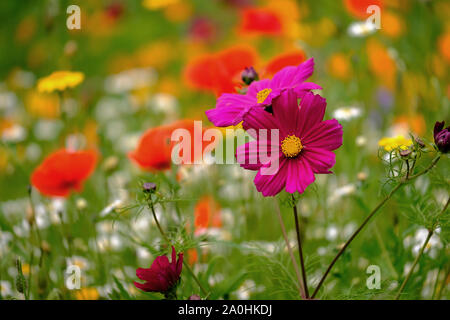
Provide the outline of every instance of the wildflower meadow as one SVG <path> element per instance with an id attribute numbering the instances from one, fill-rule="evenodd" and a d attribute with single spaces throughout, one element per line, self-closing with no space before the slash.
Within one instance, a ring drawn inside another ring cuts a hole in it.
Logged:
<path id="1" fill-rule="evenodd" d="M 61 0 L 27 1 L 5 0 L 0 1 L 0 288 L 0 300 L 446 300 L 450 298 L 450 192 L 449 169 L 450 135 L 450 2 L 445 0 L 346 0 L 324 1 L 294 0 Z M 249 309 L 230 308 L 231 315 L 267 315 L 273 311 L 269 305 L 254 305 Z M 186 304 L 177 314 L 196 312 Z"/>

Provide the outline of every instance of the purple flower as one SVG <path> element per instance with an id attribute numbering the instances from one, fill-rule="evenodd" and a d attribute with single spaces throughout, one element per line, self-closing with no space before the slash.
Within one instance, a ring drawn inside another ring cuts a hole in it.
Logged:
<path id="1" fill-rule="evenodd" d="M 436 122 L 434 128 L 434 137 L 435 143 L 438 149 L 443 153 L 448 153 L 450 150 L 450 126 L 444 129 L 445 121 L 441 121 L 443 122 Z"/>
<path id="2" fill-rule="evenodd" d="M 253 81 L 248 88 L 246 94 L 234 94 L 226 93 L 221 95 L 217 101 L 216 108 L 205 111 L 208 118 L 215 126 L 221 127 L 225 127 L 238 124 L 243 121 L 243 115 L 252 107 L 256 105 L 263 107 L 271 105 L 273 99 L 277 98 L 285 89 L 292 89 L 297 98 L 301 98 L 309 91 L 315 89 L 322 89 L 319 85 L 309 82 L 303 82 L 312 75 L 314 68 L 314 60 L 312 58 L 296 66 L 289 66 L 284 68 L 274 75 L 273 79 L 264 79 L 257 81 Z"/>

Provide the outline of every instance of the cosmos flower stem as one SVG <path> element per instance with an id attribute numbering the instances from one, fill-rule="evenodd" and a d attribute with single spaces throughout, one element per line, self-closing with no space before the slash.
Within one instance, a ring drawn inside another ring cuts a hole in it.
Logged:
<path id="1" fill-rule="evenodd" d="M 406 180 L 410 179 L 409 178 L 410 172 L 410 167 L 409 162 L 410 161 L 406 160 L 406 167 L 407 165 L 406 174 Z"/>
<path id="2" fill-rule="evenodd" d="M 412 266 L 408 273 L 395 297 L 395 300 L 398 300 L 411 276 L 413 273 L 416 266 L 418 262 L 422 256 L 427 246 L 429 241 L 434 233 L 435 230 L 439 222 L 438 218 L 446 211 L 448 207 L 450 202 L 450 198 L 449 198 L 446 203 L 443 209 L 438 215 L 436 218 L 436 222 L 433 225 L 428 231 L 428 233 L 427 237 L 420 250 Z"/>
<path id="3" fill-rule="evenodd" d="M 158 220 L 155 212 L 153 203 L 151 197 L 150 197 L 148 201 L 148 205 L 151 210 L 153 217 L 158 228 L 161 234 L 165 241 L 169 244 L 171 244 L 171 242 L 163 230 Z M 193 271 L 185 260 L 183 260 L 183 264 L 186 270 L 190 273 L 192 277 L 199 287 L 202 292 L 202 293 L 206 298 L 208 295 L 208 293 L 202 285 L 201 283 Z"/>
<path id="4" fill-rule="evenodd" d="M 450 266 L 448 266 L 443 278 L 443 279 L 440 285 L 436 296 L 436 300 L 441 300 L 442 294 L 446 286 L 448 277 L 450 274 Z"/>
<path id="5" fill-rule="evenodd" d="M 32 226 L 32 230 L 34 228 L 36 235 L 40 252 L 39 267 L 42 267 L 44 252 L 42 243 L 42 239 L 39 228 L 36 223 L 35 218 L 36 216 L 35 209 L 33 201 L 32 192 L 32 186 L 30 186 L 28 192 L 28 196 L 31 210 L 33 219 L 34 221 Z"/>
<path id="6" fill-rule="evenodd" d="M 301 239 L 299 221 L 298 216 L 297 207 L 295 203 L 295 199 L 293 195 L 292 194 L 292 199 L 294 202 L 293 209 L 295 221 L 297 238 L 299 255 L 302 274 L 302 280 L 306 299 L 309 299 L 309 295 L 307 282 L 307 278 L 305 266 L 303 256 L 303 252 L 301 243 Z"/>
<path id="7" fill-rule="evenodd" d="M 400 288 L 395 297 L 395 300 L 399 300 L 400 296 L 403 291 L 403 290 L 410 278 L 418 262 L 423 254 L 424 251 L 427 245 L 433 234 L 433 230 L 429 230 L 427 237 L 416 258 L 411 268 L 408 273 L 407 277 L 404 280 Z"/>
<path id="8" fill-rule="evenodd" d="M 399 277 L 399 276 L 393 265 L 392 261 L 387 250 L 382 237 L 379 229 L 376 223 L 374 223 L 374 232 L 378 242 L 381 249 L 382 254 L 387 262 L 387 264 L 391 272 L 395 277 L 397 280 Z"/>
<path id="9" fill-rule="evenodd" d="M 342 247 L 330 264 L 322 277 L 319 282 L 311 297 L 314 298 L 317 294 L 329 273 L 339 258 L 345 251 L 350 244 L 362 230 L 365 226 L 378 211 L 378 210 L 382 208 L 385 203 L 392 197 L 395 192 L 408 182 L 420 176 L 429 172 L 436 164 L 440 158 L 439 154 L 431 163 L 427 168 L 420 172 L 416 174 L 411 176 L 407 179 L 401 180 L 391 191 L 372 211 L 366 218 L 359 227 L 351 236 Z"/>
<path id="10" fill-rule="evenodd" d="M 306 296 L 304 290 L 302 279 L 300 273 L 297 262 L 296 261 L 291 247 L 288 239 L 284 222 L 283 222 L 279 206 L 277 201 L 275 201 L 276 206 L 275 204 L 277 214 L 280 224 L 283 236 L 284 239 L 288 250 L 289 255 L 293 265 L 297 278 L 299 286 L 299 290 L 300 296 L 301 296 L 303 300 Z"/>

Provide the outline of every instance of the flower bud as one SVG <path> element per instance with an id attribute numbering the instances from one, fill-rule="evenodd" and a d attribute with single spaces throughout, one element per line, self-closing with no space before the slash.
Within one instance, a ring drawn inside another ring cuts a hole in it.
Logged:
<path id="1" fill-rule="evenodd" d="M 421 138 L 417 137 L 416 136 L 415 141 L 420 148 L 425 148 L 426 145 L 425 144 Z"/>
<path id="2" fill-rule="evenodd" d="M 18 292 L 23 294 L 26 291 L 27 287 L 26 281 L 23 275 L 22 274 L 18 274 L 16 278 L 16 288 Z"/>
<path id="3" fill-rule="evenodd" d="M 253 67 L 247 67 L 243 72 L 242 70 L 241 77 L 242 81 L 246 84 L 249 85 L 254 81 L 258 80 L 259 78 L 258 74 L 257 73 L 254 69 Z"/>
<path id="4" fill-rule="evenodd" d="M 191 295 L 188 299 L 189 300 L 201 300 L 201 297 L 199 295 L 193 294 L 195 295 Z"/>
<path id="5" fill-rule="evenodd" d="M 143 184 L 143 191 L 146 193 L 151 193 L 155 191 L 157 186 L 155 185 L 157 184 L 150 182 L 148 182 Z"/>
<path id="6" fill-rule="evenodd" d="M 409 156 L 412 152 L 410 149 L 405 149 L 407 150 L 400 150 L 399 154 L 400 154 L 401 157 L 405 158 Z"/>
<path id="7" fill-rule="evenodd" d="M 450 150 L 450 126 L 444 129 L 445 121 L 441 121 L 443 122 L 437 122 L 435 123 L 434 132 L 434 138 L 435 144 L 439 151 L 443 153 L 448 153 Z"/>

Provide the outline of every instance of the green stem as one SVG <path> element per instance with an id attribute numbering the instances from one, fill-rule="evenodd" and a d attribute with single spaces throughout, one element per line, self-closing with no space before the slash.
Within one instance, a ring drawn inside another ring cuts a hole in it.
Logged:
<path id="1" fill-rule="evenodd" d="M 309 296 L 306 271 L 304 263 L 302 246 L 301 243 L 301 239 L 299 222 L 297 208 L 295 202 L 294 203 L 293 208 L 295 221 L 297 238 L 299 255 L 302 274 L 302 280 L 306 299 L 310 298 L 309 297 Z M 295 200 L 293 195 L 292 197 L 293 201 L 296 201 Z"/>
<path id="2" fill-rule="evenodd" d="M 436 221 L 433 225 L 429 230 L 427 237 L 416 258 L 413 264 L 413 265 L 409 271 L 407 276 L 403 282 L 400 288 L 395 297 L 395 300 L 398 300 L 400 296 L 411 276 L 418 262 L 422 256 L 425 250 L 427 245 L 433 234 L 436 227 L 439 222 L 438 218 L 446 211 L 448 207 L 450 202 L 450 198 L 449 198 L 446 203 L 442 211 L 436 217 Z"/>
<path id="3" fill-rule="evenodd" d="M 286 244 L 290 258 L 292 262 L 297 278 L 299 286 L 299 290 L 300 296 L 305 300 L 306 296 L 304 289 L 302 280 L 298 266 L 297 262 L 296 261 L 291 247 L 287 235 L 285 225 L 283 221 L 278 203 L 278 201 L 275 201 L 276 205 L 275 207 L 280 224 L 284 240 Z"/>
<path id="4" fill-rule="evenodd" d="M 430 239 L 433 234 L 433 230 L 429 230 L 428 235 L 416 258 L 411 268 L 408 273 L 407 277 L 404 280 L 400 288 L 395 297 L 395 300 L 398 300 L 403 290 L 410 278 L 418 262 L 423 254 L 424 251 Z"/>
<path id="5" fill-rule="evenodd" d="M 400 277 L 394 267 L 391 259 L 384 243 L 378 227 L 375 223 L 375 235 L 380 246 L 382 253 L 386 260 L 389 268 L 391 272 L 395 277 L 397 279 Z"/>
<path id="6" fill-rule="evenodd" d="M 436 299 L 439 300 L 441 299 L 443 293 L 446 286 L 447 280 L 450 274 L 450 267 L 449 265 L 445 273 L 441 284 L 440 283 L 439 291 L 438 291 Z"/>
<path id="7" fill-rule="evenodd" d="M 165 240 L 167 243 L 171 244 L 171 242 L 163 230 L 157 218 L 154 208 L 153 203 L 150 198 L 148 202 L 148 204 L 152 212 L 153 217 L 158 228 L 162 236 Z M 183 264 L 188 271 L 191 275 L 194 280 L 197 284 L 204 295 L 205 297 L 209 294 L 207 292 L 193 271 L 185 260 L 183 260 Z"/>
<path id="8" fill-rule="evenodd" d="M 440 155 L 438 155 L 427 168 L 415 175 L 409 176 L 409 178 L 400 181 L 391 191 L 372 211 L 366 218 L 359 227 L 351 236 L 346 242 L 332 261 L 325 272 L 316 288 L 311 297 L 314 298 L 317 294 L 323 283 L 333 267 L 341 255 L 342 255 L 353 240 L 362 230 L 365 226 L 371 219 L 383 206 L 392 196 L 398 189 L 408 182 L 430 171 L 436 164 L 440 160 Z"/>

